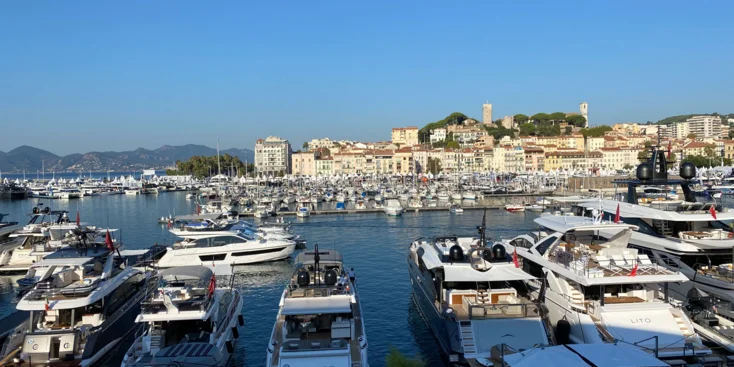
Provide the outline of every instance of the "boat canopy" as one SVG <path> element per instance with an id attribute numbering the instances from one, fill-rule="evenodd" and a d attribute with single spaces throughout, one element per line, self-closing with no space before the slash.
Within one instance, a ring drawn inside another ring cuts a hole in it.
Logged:
<path id="1" fill-rule="evenodd" d="M 208 281 L 214 275 L 210 268 L 202 266 L 179 266 L 161 271 L 160 278 L 167 282 L 193 280 L 204 280 Z"/>
<path id="2" fill-rule="evenodd" d="M 347 313 L 351 313 L 351 297 L 347 295 L 334 295 L 327 297 L 320 297 L 316 298 L 312 297 L 298 298 L 285 298 L 281 313 L 284 315 L 303 315 L 324 314 Z"/>
<path id="3" fill-rule="evenodd" d="M 616 367 L 620 366 L 633 367 L 668 367 L 669 365 L 656 358 L 651 354 L 635 347 L 619 344 L 599 343 L 601 344 L 574 344 L 540 348 L 535 348 L 504 356 L 504 362 L 511 367 L 533 367 L 543 365 L 573 367 L 587 367 L 591 366 L 604 367 Z"/>
<path id="4" fill-rule="evenodd" d="M 343 259 L 342 255 L 339 251 L 333 250 L 319 250 L 319 262 L 339 263 L 343 263 Z M 296 264 L 310 264 L 315 263 L 315 253 L 312 251 L 306 251 L 298 254 L 295 261 Z"/>
<path id="5" fill-rule="evenodd" d="M 537 278 L 512 265 L 504 264 L 491 264 L 492 266 L 489 270 L 484 272 L 473 269 L 469 263 L 463 263 L 459 264 L 444 264 L 443 267 L 446 282 L 478 282 L 501 281 L 531 280 Z"/>

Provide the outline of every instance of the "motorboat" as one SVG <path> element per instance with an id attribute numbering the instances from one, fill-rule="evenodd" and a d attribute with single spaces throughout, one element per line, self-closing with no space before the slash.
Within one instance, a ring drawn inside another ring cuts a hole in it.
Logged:
<path id="1" fill-rule="evenodd" d="M 125 195 L 136 195 L 140 194 L 140 189 L 125 189 L 124 191 Z"/>
<path id="2" fill-rule="evenodd" d="M 297 217 L 301 217 L 301 218 L 310 216 L 310 211 L 308 207 L 304 206 L 300 206 L 297 208 L 296 215 Z"/>
<path id="3" fill-rule="evenodd" d="M 185 266 L 163 270 L 148 282 L 147 293 L 142 303 L 141 311 L 135 319 L 136 323 L 144 325 L 144 330 L 135 340 L 123 358 L 121 367 L 169 366 L 173 365 L 181 367 L 216 366 L 225 366 L 234 350 L 239 335 L 238 326 L 245 324 L 242 314 L 243 300 L 237 288 L 218 286 L 215 275 L 209 268 L 200 266 Z"/>
<path id="4" fill-rule="evenodd" d="M 450 207 L 449 211 L 453 214 L 463 214 L 464 210 L 460 206 L 456 204 L 452 204 Z"/>
<path id="5" fill-rule="evenodd" d="M 534 212 L 542 212 L 544 209 L 544 207 L 540 205 L 536 204 L 532 204 L 528 205 L 525 205 L 525 210 L 531 211 Z"/>
<path id="6" fill-rule="evenodd" d="M 506 211 L 511 212 L 523 212 L 525 211 L 525 207 L 524 205 L 516 204 L 506 204 L 504 207 Z"/>
<path id="7" fill-rule="evenodd" d="M 115 248 L 109 237 L 107 243 L 100 245 L 62 248 L 33 265 L 43 272 L 39 280 L 19 301 L 16 309 L 28 312 L 29 318 L 9 333 L 2 350 L 3 361 L 17 360 L 19 365 L 28 366 L 45 365 L 88 366 L 96 362 L 119 343 L 131 331 L 144 294 L 143 290 L 147 276 L 142 270 L 130 264 L 128 254 Z M 133 253 L 135 258 L 146 257 L 147 249 Z"/>
<path id="8" fill-rule="evenodd" d="M 314 251 L 301 252 L 295 259 L 294 272 L 280 300 L 278 313 L 267 349 L 266 366 L 320 366 L 327 362 L 329 366 L 368 367 L 368 345 L 361 305 L 356 287 L 347 277 L 341 253 L 334 250 L 320 251 L 315 244 Z"/>
<path id="9" fill-rule="evenodd" d="M 670 303 L 670 285 L 688 280 L 685 275 L 656 264 L 645 254 L 627 245 L 637 227 L 629 224 L 603 221 L 601 212 L 597 210 L 593 218 L 577 216 L 542 216 L 534 220 L 539 230 L 501 243 L 518 254 L 524 270 L 537 278 L 528 282 L 535 297 L 548 307 L 550 319 L 556 329 L 559 343 L 623 343 L 636 346 L 665 360 L 683 360 L 695 364 L 712 353 L 697 334 L 691 321 L 684 311 Z"/>
<path id="10" fill-rule="evenodd" d="M 495 348 L 519 351 L 553 344 L 553 332 L 543 305 L 531 299 L 531 289 L 527 287 L 525 281 L 537 278 L 519 267 L 502 244 L 488 245 L 485 236 L 486 221 L 483 219 L 479 238 L 473 237 L 442 236 L 431 239 L 419 239 L 411 243 L 407 255 L 407 260 L 414 302 L 437 341 L 443 356 L 452 364 L 479 366 L 477 362 L 490 360 Z M 499 365 L 485 362 L 487 366 Z"/>
<path id="11" fill-rule="evenodd" d="M 388 199 L 384 207 L 384 212 L 389 216 L 398 216 L 402 214 L 403 210 L 403 208 L 400 202 L 396 199 Z"/>
<path id="12" fill-rule="evenodd" d="M 359 210 L 363 210 L 366 209 L 365 199 L 357 199 L 355 205 L 355 209 Z"/>
<path id="13" fill-rule="evenodd" d="M 167 248 L 166 252 L 156 264 L 161 268 L 167 268 L 180 266 L 199 265 L 215 267 L 219 265 L 230 266 L 281 260 L 290 256 L 296 248 L 296 241 L 259 238 L 245 234 L 241 231 L 224 231 L 222 232 L 202 232 L 195 235 L 189 236 Z"/>

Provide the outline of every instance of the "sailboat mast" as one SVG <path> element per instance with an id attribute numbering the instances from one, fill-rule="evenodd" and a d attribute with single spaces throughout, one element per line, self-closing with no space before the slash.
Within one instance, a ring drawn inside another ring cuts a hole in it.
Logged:
<path id="1" fill-rule="evenodd" d="M 218 175 L 221 175 L 221 168 L 219 152 L 219 141 L 217 138 L 217 153 L 218 171 Z"/>

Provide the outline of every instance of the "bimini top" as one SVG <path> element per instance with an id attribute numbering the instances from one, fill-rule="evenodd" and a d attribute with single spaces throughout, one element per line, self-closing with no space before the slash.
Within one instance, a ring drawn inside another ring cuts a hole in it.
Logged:
<path id="1" fill-rule="evenodd" d="M 209 280 L 214 275 L 210 268 L 202 266 L 181 266 L 163 270 L 159 273 L 162 280 L 169 282 L 176 281 L 199 280 Z"/>
<path id="2" fill-rule="evenodd" d="M 319 262 L 322 263 L 328 262 L 331 263 L 343 263 L 343 259 L 342 255 L 339 251 L 328 249 L 329 250 L 323 249 L 325 250 L 319 250 Z M 315 255 L 314 251 L 305 251 L 298 254 L 295 261 L 295 264 L 311 264 L 315 263 Z"/>

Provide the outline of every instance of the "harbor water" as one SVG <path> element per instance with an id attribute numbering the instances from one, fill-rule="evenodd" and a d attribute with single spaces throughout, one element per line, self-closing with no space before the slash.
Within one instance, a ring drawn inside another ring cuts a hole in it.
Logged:
<path id="1" fill-rule="evenodd" d="M 408 210 L 400 217 L 389 217 L 383 214 L 359 214 L 316 216 L 307 218 L 290 217 L 285 220 L 293 222 L 293 232 L 305 239 L 310 250 L 318 243 L 320 250 L 336 249 L 343 253 L 346 266 L 355 268 L 369 344 L 370 366 L 384 366 L 386 357 L 393 347 L 408 356 L 419 356 L 430 366 L 443 365 L 436 342 L 412 301 L 405 256 L 408 245 L 416 238 L 453 234 L 467 236 L 477 236 L 476 226 L 481 222 L 482 210 L 468 210 L 458 215 L 443 211 L 416 213 Z M 78 208 L 82 223 L 120 229 L 117 235 L 128 249 L 141 249 L 155 244 L 170 244 L 174 239 L 165 226 L 156 222 L 161 216 L 189 214 L 195 211 L 195 201 L 185 199 L 185 192 L 165 192 L 158 195 L 116 195 L 89 197 L 73 200 L 40 200 L 54 210 L 68 210 L 73 219 Z M 239 329 L 241 334 L 230 366 L 263 366 L 265 361 L 265 353 L 277 312 L 279 299 L 292 271 L 292 262 L 283 261 L 238 268 L 234 281 L 245 297 L 243 312 L 246 324 Z M 534 230 L 533 220 L 539 214 L 530 212 L 510 213 L 503 210 L 491 210 L 487 212 L 488 234 L 492 239 L 507 238 Z M 15 280 L 23 275 L 0 277 L 0 316 L 6 316 L 15 310 Z M 0 201 L 0 213 L 10 213 L 10 220 L 25 222 L 37 199 L 15 201 Z M 116 347 L 104 360 L 104 365 L 117 365 L 133 339 L 131 334 L 127 340 Z"/>

